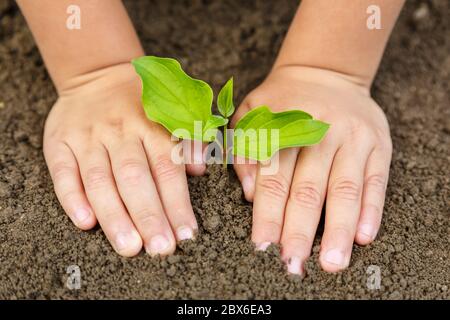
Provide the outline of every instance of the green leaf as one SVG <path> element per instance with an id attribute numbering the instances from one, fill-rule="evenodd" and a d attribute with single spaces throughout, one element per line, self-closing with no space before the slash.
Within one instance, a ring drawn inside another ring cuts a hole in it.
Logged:
<path id="1" fill-rule="evenodd" d="M 203 136 L 205 141 L 213 141 L 215 138 L 217 133 L 218 127 L 220 127 L 224 126 L 228 123 L 228 119 L 221 117 L 222 116 L 213 115 L 208 121 L 204 127 L 203 130 Z"/>
<path id="2" fill-rule="evenodd" d="M 235 109 L 233 102 L 233 78 L 230 78 L 220 91 L 217 100 L 218 109 L 221 114 L 226 118 L 230 117 L 233 113 L 234 113 Z"/>
<path id="3" fill-rule="evenodd" d="M 168 58 L 163 58 L 152 56 L 145 56 L 133 60 L 132 63 L 136 71 L 141 78 L 143 87 L 142 98 L 143 105 L 146 115 L 149 119 L 162 125 L 170 132 L 179 138 L 188 138 L 185 136 L 190 135 L 190 139 L 209 141 L 202 136 L 206 126 L 210 129 L 214 128 L 214 125 L 221 122 L 212 115 L 211 108 L 213 97 L 213 93 L 211 88 L 206 82 L 192 78 L 183 71 L 178 61 Z M 201 130 L 195 130 L 195 121 L 201 121 Z"/>
<path id="4" fill-rule="evenodd" d="M 261 106 L 250 111 L 241 118 L 235 126 L 233 150 L 233 154 L 255 160 L 264 161 L 269 159 L 278 151 L 285 148 L 294 147 L 309 146 L 320 142 L 329 128 L 329 124 L 314 119 L 308 113 L 298 110 L 294 110 L 274 113 L 266 106 Z"/>

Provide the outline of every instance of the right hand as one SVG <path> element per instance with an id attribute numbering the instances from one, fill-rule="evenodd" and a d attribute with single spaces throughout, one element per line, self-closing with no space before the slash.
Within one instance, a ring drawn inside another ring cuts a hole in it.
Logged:
<path id="1" fill-rule="evenodd" d="M 140 101 L 141 87 L 140 81 L 130 64 L 122 64 L 84 75 L 75 81 L 78 83 L 60 91 L 60 96 L 50 113 L 45 126 L 44 141 L 44 153 L 54 185 L 56 194 L 63 208 L 76 226 L 84 230 L 93 228 L 98 222 L 115 250 L 122 256 L 133 256 L 139 253 L 143 246 L 150 255 L 166 255 L 174 252 L 177 241 L 193 238 L 198 228 L 189 197 L 186 172 L 193 175 L 204 174 L 205 164 L 177 165 L 170 158 L 175 142 L 171 141 L 170 134 L 161 126 L 148 120 L 145 115 Z"/>

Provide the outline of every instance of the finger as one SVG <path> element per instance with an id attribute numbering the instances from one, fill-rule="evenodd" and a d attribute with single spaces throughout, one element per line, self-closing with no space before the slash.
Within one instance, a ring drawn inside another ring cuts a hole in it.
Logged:
<path id="1" fill-rule="evenodd" d="M 269 174 L 264 173 L 265 169 L 260 163 L 258 166 L 258 174 L 256 178 L 256 190 L 254 199 L 253 216 L 252 240 L 256 245 L 257 249 L 264 250 L 272 243 L 279 243 L 281 233 L 286 203 L 289 193 L 293 173 L 298 152 L 297 148 L 280 150 L 279 155 L 279 166 L 275 173 Z M 272 161 L 277 160 L 274 157 Z"/>
<path id="2" fill-rule="evenodd" d="M 62 143 L 46 144 L 45 151 L 45 156 L 53 182 L 56 195 L 63 208 L 75 225 L 82 230 L 87 230 L 93 228 L 97 222 L 88 200 L 87 200 L 81 179 L 77 162 L 69 146 L 61 142 Z"/>
<path id="3" fill-rule="evenodd" d="M 256 162 L 250 159 L 246 159 L 241 157 L 234 157 L 234 169 L 241 183 L 244 193 L 245 199 L 250 202 L 253 202 L 254 198 L 257 170 L 258 166 L 257 166 Z"/>
<path id="4" fill-rule="evenodd" d="M 281 242 L 283 260 L 287 262 L 289 272 L 295 274 L 303 274 L 303 266 L 306 259 L 310 256 L 311 250 L 316 232 L 320 219 L 325 196 L 329 173 L 336 149 L 325 142 L 311 147 L 303 148 L 299 154 L 287 204 Z"/>
<path id="5" fill-rule="evenodd" d="M 111 161 L 113 173 L 115 178 L 120 195 L 137 229 L 143 240 L 146 251 L 151 255 L 166 255 L 172 253 L 175 249 L 175 240 L 169 223 L 165 214 L 154 182 L 151 174 L 146 154 L 141 141 L 137 139 L 128 139 L 107 146 Z"/>
<path id="6" fill-rule="evenodd" d="M 133 256 L 139 253 L 142 247 L 142 240 L 131 220 L 121 200 L 114 181 L 107 152 L 102 144 L 88 148 L 82 151 L 74 152 L 78 155 L 78 161 L 80 165 L 81 176 L 87 196 L 93 208 L 99 222 L 106 236 L 114 248 L 120 255 L 127 256 Z"/>
<path id="7" fill-rule="evenodd" d="M 390 147 L 383 149 L 380 147 L 374 149 L 367 162 L 364 185 L 361 214 L 359 219 L 355 241 L 361 245 L 366 245 L 372 242 L 375 238 L 378 232 L 380 226 L 384 203 L 389 171 L 389 167 L 391 159 L 391 151 Z"/>
<path id="8" fill-rule="evenodd" d="M 183 140 L 182 143 L 184 159 L 186 164 L 186 171 L 189 175 L 194 176 L 200 176 L 204 174 L 206 170 L 206 166 L 204 157 L 203 152 L 206 146 L 206 145 L 199 141 L 193 140 Z"/>
<path id="9" fill-rule="evenodd" d="M 154 179 L 166 214 L 178 241 L 192 239 L 197 232 L 198 228 L 193 210 L 190 201 L 189 193 L 186 175 L 185 168 L 182 164 L 175 164 L 170 157 L 170 151 L 174 144 L 169 141 L 154 137 L 159 143 L 157 150 L 148 143 L 144 143 L 144 145 L 150 165 L 152 175 Z"/>
<path id="10" fill-rule="evenodd" d="M 241 183 L 244 193 L 246 200 L 253 203 L 254 198 L 256 182 L 256 178 L 258 169 L 257 162 L 253 160 L 242 158 L 244 157 L 234 156 L 234 169 Z M 244 101 L 239 107 L 233 117 L 230 126 L 233 128 L 241 117 L 250 110 L 249 105 Z"/>
<path id="11" fill-rule="evenodd" d="M 347 143 L 338 150 L 335 156 L 329 179 L 327 195 L 325 227 L 321 247 L 320 261 L 323 269 L 329 272 L 336 272 L 347 267 L 350 261 L 353 242 L 355 236 L 356 226 L 360 213 L 364 171 L 370 149 L 368 151 L 368 144 L 349 144 Z"/>

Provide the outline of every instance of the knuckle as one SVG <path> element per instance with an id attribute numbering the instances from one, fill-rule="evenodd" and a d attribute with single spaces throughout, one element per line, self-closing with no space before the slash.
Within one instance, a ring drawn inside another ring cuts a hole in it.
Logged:
<path id="1" fill-rule="evenodd" d="M 155 212 L 147 208 L 141 208 L 141 209 L 134 211 L 133 215 L 135 220 L 141 225 L 144 226 L 150 226 L 155 224 L 159 219 L 159 215 Z"/>
<path id="2" fill-rule="evenodd" d="M 51 169 L 52 174 L 55 180 L 60 180 L 64 178 L 72 176 L 76 169 L 75 167 L 70 165 L 63 161 L 61 161 L 54 164 Z"/>
<path id="3" fill-rule="evenodd" d="M 168 181 L 172 180 L 180 174 L 180 167 L 175 164 L 170 157 L 170 156 L 165 155 L 161 155 L 161 156 L 156 157 L 155 161 L 152 167 L 153 170 L 155 175 L 155 178 L 159 180 Z"/>
<path id="4" fill-rule="evenodd" d="M 354 230 L 349 226 L 342 224 L 339 224 L 331 226 L 330 227 L 328 231 L 330 236 L 331 235 L 344 239 L 353 239 L 354 237 Z"/>
<path id="5" fill-rule="evenodd" d="M 107 223 L 113 223 L 119 221 L 121 216 L 123 213 L 123 211 L 118 207 L 114 206 L 110 206 L 110 207 L 104 209 L 103 212 L 101 212 L 102 219 Z"/>
<path id="6" fill-rule="evenodd" d="M 345 178 L 337 179 L 330 184 L 329 191 L 330 197 L 334 197 L 338 199 L 353 201 L 359 200 L 361 193 L 361 186 L 357 183 L 351 179 Z"/>
<path id="7" fill-rule="evenodd" d="M 304 246 L 310 246 L 312 243 L 313 239 L 305 233 L 300 231 L 295 231 L 287 235 L 286 239 L 286 243 L 288 243 L 297 247 Z"/>
<path id="8" fill-rule="evenodd" d="M 282 226 L 281 222 L 273 219 L 264 219 L 262 222 L 263 225 L 266 230 L 270 230 L 271 232 L 271 233 L 275 234 L 280 231 L 281 231 L 282 227 Z"/>
<path id="9" fill-rule="evenodd" d="M 128 184 L 134 185 L 138 183 L 143 178 L 141 177 L 145 176 L 146 171 L 145 166 L 141 161 L 133 159 L 127 159 L 122 162 L 119 168 L 119 175 L 121 180 Z"/>
<path id="10" fill-rule="evenodd" d="M 310 236 L 309 237 L 306 233 L 299 231 L 294 231 L 290 233 L 289 233 L 286 238 L 290 243 L 304 244 L 308 244 L 311 243 L 312 240 Z"/>
<path id="11" fill-rule="evenodd" d="M 349 119 L 347 123 L 346 123 L 349 141 L 354 142 L 363 142 L 367 143 L 367 141 L 375 141 L 376 135 L 376 131 L 372 130 L 372 126 L 365 121 L 358 118 L 359 119 Z"/>
<path id="12" fill-rule="evenodd" d="M 287 180 L 280 176 L 276 176 L 272 177 L 265 177 L 260 180 L 258 184 L 258 185 L 262 192 L 269 196 L 273 197 L 276 199 L 284 199 L 288 195 L 289 189 L 289 185 L 287 181 Z"/>
<path id="13" fill-rule="evenodd" d="M 112 117 L 107 121 L 107 125 L 111 131 L 115 132 L 118 134 L 120 134 L 124 132 L 124 121 L 123 117 Z"/>
<path id="14" fill-rule="evenodd" d="M 94 130 L 94 127 L 91 131 L 91 135 L 95 134 L 102 138 L 107 144 L 111 144 L 115 141 L 122 138 L 124 136 L 125 128 L 125 120 L 119 117 L 112 117 L 108 119 Z"/>
<path id="15" fill-rule="evenodd" d="M 246 96 L 244 100 L 241 104 L 242 108 L 246 109 L 244 110 L 249 110 L 254 106 L 258 105 L 262 98 L 260 93 L 256 90 L 252 91 Z"/>
<path id="16" fill-rule="evenodd" d="M 306 181 L 295 184 L 291 187 L 290 196 L 290 200 L 294 202 L 297 206 L 316 210 L 320 210 L 322 202 L 322 197 L 318 187 L 316 183 L 309 181 Z"/>
<path id="17" fill-rule="evenodd" d="M 85 176 L 86 185 L 86 189 L 93 190 L 102 187 L 107 183 L 109 182 L 109 177 L 108 172 L 105 167 L 95 166 L 97 167 L 92 167 L 87 170 Z"/>
<path id="18" fill-rule="evenodd" d="M 386 188 L 387 182 L 387 180 L 383 174 L 372 174 L 367 177 L 365 181 L 365 186 L 380 193 L 380 194 L 384 194 Z"/>
<path id="19" fill-rule="evenodd" d="M 358 136 L 363 128 L 363 126 L 360 120 L 358 119 L 351 118 L 347 120 L 349 121 L 348 122 L 347 126 L 351 136 Z"/>

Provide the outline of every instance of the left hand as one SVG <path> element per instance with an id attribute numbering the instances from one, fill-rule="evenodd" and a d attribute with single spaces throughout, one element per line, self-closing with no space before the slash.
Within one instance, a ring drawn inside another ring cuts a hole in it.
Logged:
<path id="1" fill-rule="evenodd" d="M 323 269 L 329 272 L 337 272 L 349 266 L 353 242 L 363 245 L 371 243 L 376 237 L 381 220 L 392 150 L 392 145 L 387 120 L 382 110 L 371 97 L 368 89 L 356 83 L 351 77 L 327 70 L 297 66 L 282 66 L 274 69 L 264 82 L 245 98 L 233 119 L 232 124 L 252 108 L 267 104 L 274 112 L 298 108 L 311 114 L 316 118 L 332 125 L 320 144 L 309 147 L 280 150 L 279 171 L 273 175 L 259 175 L 259 165 L 236 164 L 235 169 L 243 186 L 246 199 L 254 202 L 253 215 L 252 240 L 260 250 L 265 250 L 270 243 L 281 243 L 283 260 L 287 263 L 289 273 L 302 274 L 305 260 L 309 257 L 322 210 L 326 199 L 325 228 L 321 243 L 320 262 Z"/>

